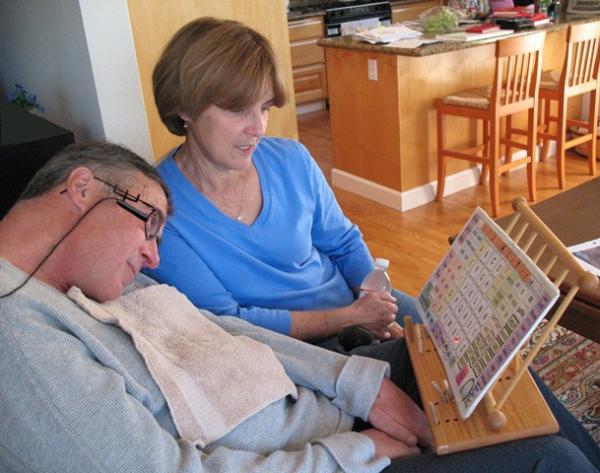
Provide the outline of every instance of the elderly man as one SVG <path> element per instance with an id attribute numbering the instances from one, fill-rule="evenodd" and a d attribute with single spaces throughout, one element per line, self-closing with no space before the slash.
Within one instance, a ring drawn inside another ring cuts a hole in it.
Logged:
<path id="1" fill-rule="evenodd" d="M 0 226 L 0 471 L 5 472 L 283 472 L 520 471 L 563 471 L 567 463 L 572 471 L 594 472 L 594 449 L 569 418 L 567 430 L 576 444 L 557 436 L 530 439 L 443 457 L 427 454 L 432 438 L 421 409 L 389 379 L 390 366 L 382 361 L 356 356 L 347 358 L 227 317 L 215 317 L 188 307 L 184 297 L 137 275 L 142 267 L 155 267 L 159 260 L 157 243 L 170 208 L 170 194 L 153 168 L 136 155 L 116 145 L 93 143 L 69 147 L 43 166 Z M 412 378 L 401 340 L 365 350 L 366 355 L 392 360 L 391 378 L 410 389 Z M 192 339 L 185 331 L 176 332 L 176 322 L 165 317 L 164 324 L 144 318 L 147 312 L 168 311 L 172 301 L 205 332 Z M 215 368 L 186 362 L 185 355 L 210 360 L 212 350 L 219 355 Z M 250 377 L 234 369 L 239 365 L 252 372 Z M 229 358 L 243 352 L 247 360 Z M 229 345 L 241 351 L 227 352 Z"/>

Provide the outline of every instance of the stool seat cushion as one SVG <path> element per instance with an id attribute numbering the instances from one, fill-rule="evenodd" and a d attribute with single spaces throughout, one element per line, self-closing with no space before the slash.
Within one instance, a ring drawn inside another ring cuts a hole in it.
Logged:
<path id="1" fill-rule="evenodd" d="M 455 94 L 447 96 L 443 98 L 443 103 L 450 105 L 482 109 L 489 109 L 490 105 L 490 98 L 492 87 L 490 86 L 483 86 L 459 92 Z"/>
<path id="2" fill-rule="evenodd" d="M 540 88 L 550 90 L 559 90 L 559 83 L 561 72 L 562 71 L 552 70 L 549 71 L 544 71 L 541 76 L 540 83 Z"/>

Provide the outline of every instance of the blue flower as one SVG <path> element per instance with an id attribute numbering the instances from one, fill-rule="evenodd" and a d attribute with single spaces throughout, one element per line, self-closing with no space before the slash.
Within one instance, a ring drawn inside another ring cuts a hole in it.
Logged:
<path id="1" fill-rule="evenodd" d="M 15 87 L 13 91 L 9 91 L 7 94 L 7 98 L 10 102 L 20 106 L 25 109 L 29 111 L 34 110 L 34 109 L 41 113 L 45 111 L 45 109 L 37 99 L 37 95 L 28 93 L 24 86 L 18 83 L 15 83 Z"/>

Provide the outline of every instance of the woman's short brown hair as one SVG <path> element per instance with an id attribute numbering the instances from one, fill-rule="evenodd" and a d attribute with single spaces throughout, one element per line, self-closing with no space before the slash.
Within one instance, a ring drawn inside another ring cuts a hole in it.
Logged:
<path id="1" fill-rule="evenodd" d="M 285 103 L 287 96 L 274 53 L 267 39 L 256 31 L 235 21 L 205 17 L 191 21 L 180 29 L 169 42 L 154 69 L 153 76 L 153 89 L 155 101 L 162 121 L 171 132 L 181 136 L 185 135 L 184 123 L 179 114 L 184 113 L 195 119 L 212 104 L 227 110 L 240 110 L 256 102 L 268 85 L 273 89 L 273 105 L 280 107 Z"/>

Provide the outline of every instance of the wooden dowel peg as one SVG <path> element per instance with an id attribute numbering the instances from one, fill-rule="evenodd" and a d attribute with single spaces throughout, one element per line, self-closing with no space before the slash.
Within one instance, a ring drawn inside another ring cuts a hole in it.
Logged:
<path id="1" fill-rule="evenodd" d="M 513 357 L 513 359 L 510 365 L 513 372 L 514 373 L 515 373 L 520 369 L 522 364 L 522 360 L 521 356 L 517 355 Z"/>
<path id="2" fill-rule="evenodd" d="M 404 316 L 403 321 L 404 321 L 404 325 L 405 337 L 408 341 L 412 341 L 415 333 L 414 324 L 411 317 L 409 316 Z"/>
<path id="3" fill-rule="evenodd" d="M 420 354 L 422 354 L 424 350 L 423 349 L 423 342 L 422 337 L 421 324 L 415 324 L 415 329 L 416 341 L 419 355 Z"/>
<path id="4" fill-rule="evenodd" d="M 444 392 L 437 382 L 434 380 L 432 380 L 431 383 L 432 387 L 439 393 L 441 401 L 444 402 L 448 401 L 447 400 Z"/>
<path id="5" fill-rule="evenodd" d="M 487 412 L 488 422 L 489 425 L 492 430 L 497 431 L 501 430 L 507 423 L 507 418 L 503 412 L 496 408 L 496 404 L 491 392 L 489 392 L 484 395 L 483 400 L 486 411 Z"/>
<path id="6" fill-rule="evenodd" d="M 430 402 L 428 403 L 432 419 L 434 423 L 435 424 L 439 424 L 440 422 L 435 405 L 432 401 L 428 401 Z"/>
<path id="7" fill-rule="evenodd" d="M 450 389 L 447 379 L 444 379 L 443 382 L 443 389 L 446 399 L 449 400 L 449 401 L 454 399 L 454 397 L 451 390 Z"/>

